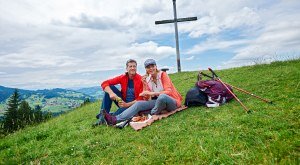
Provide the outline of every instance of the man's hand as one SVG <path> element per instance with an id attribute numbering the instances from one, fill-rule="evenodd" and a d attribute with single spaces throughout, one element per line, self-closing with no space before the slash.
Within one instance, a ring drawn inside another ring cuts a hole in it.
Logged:
<path id="1" fill-rule="evenodd" d="M 125 108 L 129 107 L 128 103 L 127 103 L 123 101 L 119 101 L 118 104 L 119 107 L 121 108 Z"/>
<path id="2" fill-rule="evenodd" d="M 112 100 L 116 100 L 118 96 L 113 92 L 111 93 L 109 93 L 110 99 Z"/>

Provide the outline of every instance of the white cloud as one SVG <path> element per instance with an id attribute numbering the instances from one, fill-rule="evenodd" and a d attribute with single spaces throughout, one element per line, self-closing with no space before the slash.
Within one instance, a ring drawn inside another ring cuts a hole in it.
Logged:
<path id="1" fill-rule="evenodd" d="M 227 67 L 249 64 L 255 64 L 257 61 L 266 62 L 291 58 L 300 58 L 300 46 L 299 48 L 300 42 L 300 21 L 297 21 L 296 16 L 300 17 L 300 14 L 294 15 L 288 15 L 286 12 L 280 19 L 276 19 L 276 21 L 272 20 L 268 21 L 257 38 L 255 38 L 244 47 L 240 48 L 236 50 L 236 54 L 231 60 L 226 62 L 225 65 Z M 276 14 L 279 9 L 276 9 L 275 12 Z"/>
<path id="2" fill-rule="evenodd" d="M 195 57 L 196 56 L 191 56 L 185 59 L 185 60 L 189 61 L 194 59 Z"/>
<path id="3" fill-rule="evenodd" d="M 299 14 L 300 3 L 296 1 L 279 1 L 278 3 L 260 2 L 255 6 L 253 2 L 246 2 L 243 4 L 239 4 L 233 3 L 233 8 L 220 9 L 218 5 L 216 9 L 210 12 L 205 16 L 200 18 L 196 24 L 187 25 L 187 31 L 191 31 L 189 35 L 192 37 L 200 37 L 204 35 L 208 35 L 207 39 L 193 46 L 194 47 L 186 52 L 188 54 L 201 54 L 205 55 L 205 52 L 211 50 L 228 51 L 235 54 L 232 59 L 224 63 L 220 68 L 253 64 L 258 60 L 273 61 L 271 60 L 285 59 L 299 57 L 300 47 L 299 48 L 300 37 Z M 236 38 L 224 39 L 225 32 L 231 30 L 240 31 L 240 38 Z M 237 12 L 231 10 L 235 8 Z M 243 6 L 247 3 L 248 7 Z M 221 8 L 225 7 L 223 4 Z M 216 2 L 215 0 L 210 3 Z"/>
<path id="4" fill-rule="evenodd" d="M 176 70 L 174 38 L 165 38 L 174 35 L 174 24 L 154 25 L 155 20 L 173 19 L 172 1 L 156 0 L 147 1 L 123 0 L 70 0 L 58 1 L 18 0 L 10 1 L 0 0 L 0 85 L 33 88 L 86 86 L 93 86 L 117 71 L 123 71 L 125 62 L 129 58 L 135 58 L 141 66 L 146 58 L 155 58 L 163 66 L 169 66 L 171 72 Z M 191 0 L 187 1 L 177 1 L 177 11 L 178 17 L 187 17 L 198 16 L 198 21 L 179 23 L 179 29 L 180 35 L 186 35 L 196 41 L 190 45 L 191 49 L 182 53 L 188 55 L 184 60 L 188 60 L 193 67 L 192 62 L 196 62 L 199 56 L 210 50 L 215 50 L 231 52 L 233 57 L 230 61 L 224 62 L 225 66 L 234 66 L 250 59 L 271 56 L 275 54 L 291 52 L 299 52 L 299 44 L 300 38 L 299 30 L 300 4 L 297 0 L 281 1 L 274 2 L 270 0 L 263 1 L 241 0 L 214 0 L 208 1 Z M 233 37 L 226 36 L 227 31 L 233 31 L 241 33 Z"/>
<path id="5" fill-rule="evenodd" d="M 205 2 L 200 2 L 196 0 L 191 0 L 182 5 L 187 5 L 182 13 L 190 13 L 190 15 L 186 15 L 182 17 L 193 16 L 198 16 L 198 20 L 194 22 L 186 23 L 181 25 L 180 29 L 189 34 L 190 37 L 197 38 L 202 36 L 206 34 L 211 35 L 215 35 L 225 30 L 229 29 L 238 28 L 242 26 L 250 27 L 255 26 L 259 26 L 260 20 L 260 16 L 255 8 L 261 2 L 241 1 L 228 0 L 224 1 L 217 0 Z M 186 10 L 190 10 L 194 12 L 186 12 Z"/>
<path id="6" fill-rule="evenodd" d="M 194 46 L 194 47 L 185 53 L 190 54 L 197 54 L 210 50 L 222 50 L 230 48 L 237 46 L 239 46 L 244 45 L 250 42 L 249 40 L 240 40 L 224 41 L 214 38 L 212 38 L 200 44 Z"/>

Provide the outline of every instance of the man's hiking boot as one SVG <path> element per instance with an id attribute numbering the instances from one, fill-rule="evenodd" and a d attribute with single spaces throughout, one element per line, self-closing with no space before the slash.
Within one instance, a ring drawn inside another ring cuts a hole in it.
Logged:
<path id="1" fill-rule="evenodd" d="M 100 113 L 96 115 L 96 118 L 99 119 L 101 115 L 101 113 Z"/>
<path id="2" fill-rule="evenodd" d="M 111 115 L 105 111 L 101 111 L 103 118 L 104 116 L 104 120 L 105 120 L 107 125 L 116 125 L 117 121 L 116 117 L 112 115 Z"/>
<path id="3" fill-rule="evenodd" d="M 96 115 L 96 118 L 100 120 L 102 117 L 103 119 L 102 111 L 107 111 L 103 109 L 101 109 L 99 113 L 99 114 Z"/>
<path id="4" fill-rule="evenodd" d="M 95 123 L 91 126 L 93 127 L 96 127 L 97 126 L 106 124 L 106 122 L 103 116 L 104 115 L 99 115 L 99 120 Z"/>
<path id="5" fill-rule="evenodd" d="M 92 127 L 96 127 L 97 126 L 106 124 L 106 122 L 103 115 L 102 116 L 102 111 L 106 111 L 102 109 L 101 109 L 99 114 L 96 115 L 96 117 L 98 120 L 96 123 L 92 124 Z"/>

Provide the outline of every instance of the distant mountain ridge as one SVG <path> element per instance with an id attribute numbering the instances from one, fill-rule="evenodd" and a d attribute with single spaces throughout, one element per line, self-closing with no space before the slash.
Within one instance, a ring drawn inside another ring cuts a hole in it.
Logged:
<path id="1" fill-rule="evenodd" d="M 104 93 L 104 92 L 101 87 L 102 86 L 93 86 L 95 87 L 91 87 L 83 88 L 75 90 L 75 91 L 80 92 L 86 94 L 90 96 L 92 96 L 97 99 L 101 99 L 103 97 Z"/>
<path id="2" fill-rule="evenodd" d="M 34 94 L 36 95 L 43 96 L 46 98 L 61 97 L 63 93 L 77 92 L 82 94 L 82 97 L 88 98 L 94 100 L 96 99 L 96 90 L 90 90 L 95 88 L 96 87 L 88 88 L 83 88 L 78 90 L 74 90 L 58 88 L 51 89 L 35 90 L 27 90 L 15 88 L 0 86 L 0 102 L 2 102 L 9 98 L 11 96 L 15 89 L 18 89 L 20 96 L 21 94 L 22 99 L 25 99 L 29 97 Z M 78 96 L 69 95 L 65 95 L 64 97 L 71 98 L 78 98 Z M 85 92 L 85 91 L 89 91 L 90 92 Z M 99 94 L 100 95 L 101 91 Z"/>
<path id="3" fill-rule="evenodd" d="M 65 89 L 59 88 L 50 89 L 36 90 L 30 90 L 18 89 L 20 95 L 20 99 L 25 100 L 29 103 L 31 107 L 35 107 L 36 105 L 40 105 L 43 111 L 49 111 L 55 113 L 62 113 L 69 110 L 77 107 L 81 105 L 85 101 L 83 100 L 89 99 L 90 101 L 94 101 L 101 98 L 103 96 L 103 92 L 100 87 L 90 87 L 88 88 L 83 88 L 76 90 Z M 16 88 L 12 88 L 8 87 L 0 86 L 0 116 L 4 115 L 4 111 L 6 108 L 6 103 L 9 98 L 12 94 Z"/>
<path id="4" fill-rule="evenodd" d="M 8 87 L 0 86 L 0 103 L 4 101 L 10 97 L 16 88 L 12 88 Z M 19 90 L 19 94 L 23 96 L 25 96 L 30 95 L 34 93 L 34 91 L 30 90 L 17 89 Z"/>

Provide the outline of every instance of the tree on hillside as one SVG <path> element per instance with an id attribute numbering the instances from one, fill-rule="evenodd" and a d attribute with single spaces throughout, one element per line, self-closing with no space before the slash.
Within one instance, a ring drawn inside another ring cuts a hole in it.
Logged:
<path id="1" fill-rule="evenodd" d="M 27 101 L 23 100 L 20 105 L 18 111 L 18 119 L 20 120 L 19 125 L 20 123 L 19 128 L 23 128 L 27 125 L 29 125 L 33 123 L 34 122 L 33 117 L 33 111 L 31 107 L 29 105 Z"/>
<path id="2" fill-rule="evenodd" d="M 38 105 L 34 108 L 35 109 L 31 108 L 29 104 L 24 99 L 20 104 L 20 96 L 18 92 L 18 90 L 15 90 L 13 94 L 10 97 L 7 104 L 7 109 L 4 115 L 4 119 L 0 126 L 0 134 L 2 130 L 3 133 L 13 132 L 19 129 L 23 128 L 27 126 L 35 123 L 39 123 L 47 120 L 51 118 L 53 113 L 49 112 L 43 113 L 40 106 Z"/>
<path id="3" fill-rule="evenodd" d="M 48 111 L 44 113 L 43 116 L 43 120 L 45 121 L 51 118 L 52 118 L 53 114 L 49 111 Z"/>
<path id="4" fill-rule="evenodd" d="M 8 101 L 6 113 L 5 111 L 4 116 L 3 127 L 4 131 L 8 132 L 12 132 L 18 129 L 18 128 L 20 121 L 18 119 L 18 109 L 20 102 L 20 96 L 17 89 L 15 89 L 14 93 L 12 95 L 9 99 Z"/>
<path id="5" fill-rule="evenodd" d="M 35 123 L 39 123 L 43 121 L 44 119 L 43 114 L 41 110 L 41 107 L 38 105 L 36 105 L 34 111 L 34 121 Z"/>
<path id="6" fill-rule="evenodd" d="M 82 104 L 80 105 L 82 106 L 87 104 L 91 102 L 89 98 L 86 98 Z"/>

